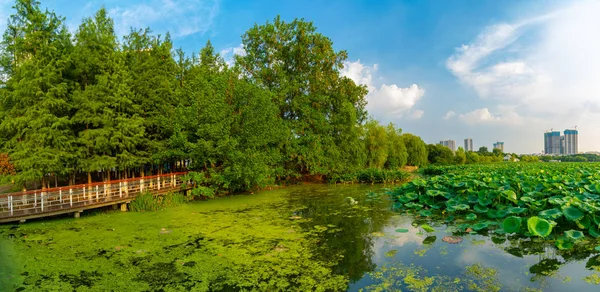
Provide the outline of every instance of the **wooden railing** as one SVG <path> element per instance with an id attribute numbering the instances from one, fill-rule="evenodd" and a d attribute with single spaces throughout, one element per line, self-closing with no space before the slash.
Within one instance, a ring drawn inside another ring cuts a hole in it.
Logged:
<path id="1" fill-rule="evenodd" d="M 146 192 L 157 194 L 163 194 L 169 192 L 182 190 L 183 186 L 187 185 L 182 179 L 186 172 L 167 174 L 104 182 L 61 187 L 30 191 L 0 194 L 0 222 L 17 221 L 24 217 L 31 218 L 49 216 L 55 214 L 68 213 L 75 210 L 89 209 L 124 202 L 130 201 L 139 194 Z"/>

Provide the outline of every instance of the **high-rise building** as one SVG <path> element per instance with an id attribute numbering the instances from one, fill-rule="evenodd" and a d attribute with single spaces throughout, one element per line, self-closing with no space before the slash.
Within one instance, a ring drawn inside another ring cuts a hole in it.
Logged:
<path id="1" fill-rule="evenodd" d="M 456 142 L 453 140 L 443 140 L 445 141 L 440 141 L 440 145 L 447 147 L 454 152 L 455 150 L 456 152 Z"/>
<path id="2" fill-rule="evenodd" d="M 473 151 L 473 140 L 471 138 L 467 138 L 465 139 L 464 140 L 464 150 L 467 151 Z"/>
<path id="3" fill-rule="evenodd" d="M 579 153 L 578 152 L 578 131 L 576 130 L 565 130 L 564 133 L 564 148 L 563 154 L 570 155 Z"/>
<path id="4" fill-rule="evenodd" d="M 564 131 L 564 135 L 561 136 L 559 131 L 551 131 L 544 133 L 544 153 L 548 155 L 557 155 L 561 154 L 566 155 L 578 154 L 578 130 L 572 130 L 568 129 Z"/>
<path id="5" fill-rule="evenodd" d="M 561 154 L 561 136 L 559 131 L 552 131 L 544 133 L 544 153 L 547 154 L 552 155 L 557 154 Z"/>
<path id="6" fill-rule="evenodd" d="M 504 153 L 504 142 L 497 142 L 493 144 L 493 149 L 500 149 L 502 153 L 503 151 Z"/>

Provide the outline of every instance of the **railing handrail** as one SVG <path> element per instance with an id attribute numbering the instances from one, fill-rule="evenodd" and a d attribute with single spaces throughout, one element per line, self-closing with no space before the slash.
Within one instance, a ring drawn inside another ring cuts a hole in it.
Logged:
<path id="1" fill-rule="evenodd" d="M 184 175 L 189 172 L 174 172 L 165 174 L 140 177 L 108 181 L 104 182 L 99 182 L 88 184 L 81 184 L 68 186 L 64 186 L 51 188 L 23 191 L 1 194 L 0 193 L 0 198 L 12 196 L 14 197 L 33 194 L 43 192 L 47 193 L 61 191 L 61 190 L 78 189 L 87 187 L 91 187 L 109 184 L 117 184 L 121 182 L 131 182 L 145 180 L 149 180 L 154 179 L 160 177 L 168 177 L 174 175 Z"/>

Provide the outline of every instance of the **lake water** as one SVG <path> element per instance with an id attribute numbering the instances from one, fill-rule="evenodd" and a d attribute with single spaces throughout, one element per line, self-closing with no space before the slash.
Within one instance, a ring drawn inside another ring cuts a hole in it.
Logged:
<path id="1" fill-rule="evenodd" d="M 394 212 L 382 186 L 363 186 L 305 185 L 192 203 L 155 212 L 95 212 L 78 218 L 58 218 L 28 222 L 20 225 L 0 225 L 0 291 L 108 291 L 361 291 L 600 291 L 600 258 L 594 244 L 580 245 L 569 251 L 558 251 L 550 244 L 542 241 L 505 235 L 459 234 L 461 242 L 457 244 L 446 243 L 442 239 L 456 231 L 453 227 Z M 423 223 L 435 228 L 435 232 L 425 232 Z"/>

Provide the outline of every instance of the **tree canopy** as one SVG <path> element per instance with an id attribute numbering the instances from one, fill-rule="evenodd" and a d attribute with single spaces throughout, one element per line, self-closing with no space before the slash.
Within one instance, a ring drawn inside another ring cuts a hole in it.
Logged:
<path id="1" fill-rule="evenodd" d="M 185 168 L 196 172 L 195 180 L 208 188 L 200 189 L 203 194 L 247 190 L 280 181 L 312 176 L 326 176 L 368 168 L 397 170 L 406 165 L 421 166 L 427 164 L 427 148 L 420 137 L 405 133 L 392 124 L 384 126 L 377 121 L 367 119 L 367 88 L 340 74 L 348 52 L 335 49 L 332 41 L 320 33 L 311 22 L 298 18 L 287 23 L 278 16 L 271 22 L 253 25 L 242 37 L 244 54 L 236 55 L 234 62 L 225 62 L 210 42 L 189 57 L 181 49 L 175 50 L 169 35 L 156 35 L 148 28 L 134 28 L 120 39 L 115 32 L 114 23 L 104 7 L 82 22 L 72 36 L 65 26 L 65 19 L 50 11 L 42 10 L 39 1 L 17 0 L 0 45 L 0 139 L 6 162 L 10 161 L 11 168 L 2 172 L 14 174 L 18 182 L 41 181 L 45 188 L 52 177 L 56 183 L 67 184 L 103 179 L 124 178 Z"/>

